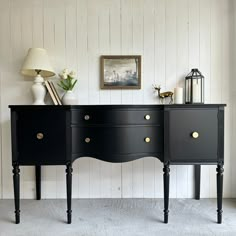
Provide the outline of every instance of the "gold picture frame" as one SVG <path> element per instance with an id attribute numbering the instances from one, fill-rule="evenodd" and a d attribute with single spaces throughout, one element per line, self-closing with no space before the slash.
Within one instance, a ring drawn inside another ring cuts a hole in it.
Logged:
<path id="1" fill-rule="evenodd" d="M 101 89 L 141 89 L 141 55 L 102 55 L 100 59 L 100 66 L 101 64 L 100 72 L 101 70 L 100 79 L 100 85 Z"/>

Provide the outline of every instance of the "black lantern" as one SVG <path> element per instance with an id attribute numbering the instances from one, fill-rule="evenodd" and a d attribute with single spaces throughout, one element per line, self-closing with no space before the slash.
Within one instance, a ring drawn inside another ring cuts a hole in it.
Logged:
<path id="1" fill-rule="evenodd" d="M 185 103 L 188 104 L 200 104 L 204 103 L 204 77 L 198 69 L 192 69 L 190 73 L 186 76 L 185 81 Z"/>

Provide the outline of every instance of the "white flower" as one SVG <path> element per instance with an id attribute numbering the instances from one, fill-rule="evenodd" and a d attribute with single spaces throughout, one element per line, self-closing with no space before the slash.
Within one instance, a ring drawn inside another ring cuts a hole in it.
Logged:
<path id="1" fill-rule="evenodd" d="M 68 75 L 68 74 L 62 72 L 62 73 L 58 75 L 63 79 L 67 79 Z"/>
<path id="2" fill-rule="evenodd" d="M 66 67 L 62 72 L 62 74 L 64 74 L 68 75 L 69 73 L 69 71 Z"/>
<path id="3" fill-rule="evenodd" d="M 72 70 L 69 74 L 70 77 L 74 78 L 76 75 L 77 74 L 73 71 Z"/>
<path id="4" fill-rule="evenodd" d="M 74 71 L 70 71 L 70 73 L 68 69 L 63 69 L 65 70 L 62 70 L 60 74 L 59 75 L 59 76 L 61 79 L 58 84 L 58 86 L 62 88 L 62 89 L 66 91 L 71 90 L 73 89 L 77 82 L 77 79 L 75 79 L 76 73 Z"/>

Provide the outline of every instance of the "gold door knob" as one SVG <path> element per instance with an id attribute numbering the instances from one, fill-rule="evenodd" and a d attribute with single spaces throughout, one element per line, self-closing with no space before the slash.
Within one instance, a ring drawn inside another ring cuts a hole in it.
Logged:
<path id="1" fill-rule="evenodd" d="M 85 120 L 89 120 L 90 118 L 90 116 L 89 115 L 85 115 L 84 118 Z"/>
<path id="2" fill-rule="evenodd" d="M 195 132 L 192 133 L 192 137 L 195 139 L 197 139 L 199 137 L 199 133 L 195 131 Z"/>
<path id="3" fill-rule="evenodd" d="M 44 136 L 43 133 L 37 133 L 37 135 L 36 136 L 38 140 L 42 140 Z"/>
<path id="4" fill-rule="evenodd" d="M 86 139 L 85 137 L 85 142 L 88 143 L 92 140 L 91 139 L 87 137 Z"/>
<path id="5" fill-rule="evenodd" d="M 144 139 L 146 143 L 148 143 L 152 140 L 148 137 L 147 137 Z"/>
<path id="6" fill-rule="evenodd" d="M 150 115 L 146 114 L 148 115 L 145 115 L 145 119 L 148 120 L 150 120 L 151 116 L 150 118 Z"/>

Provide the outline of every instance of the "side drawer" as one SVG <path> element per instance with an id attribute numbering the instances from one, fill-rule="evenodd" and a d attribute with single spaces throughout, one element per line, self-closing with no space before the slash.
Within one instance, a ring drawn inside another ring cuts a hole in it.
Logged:
<path id="1" fill-rule="evenodd" d="M 218 158 L 218 109 L 171 109 L 166 112 L 166 122 L 165 126 L 166 130 L 165 136 L 165 140 L 167 144 L 165 154 L 165 161 L 169 161 L 175 163 L 187 162 L 191 163 L 204 162 L 217 162 Z"/>
<path id="2" fill-rule="evenodd" d="M 121 109 L 110 109 L 106 110 L 98 109 L 91 109 L 87 108 L 89 109 L 84 109 L 72 110 L 72 124 L 86 125 L 103 124 L 109 125 L 111 124 L 115 125 L 130 124 L 134 125 L 136 124 L 151 125 L 149 124 L 161 125 L 163 122 L 163 111 L 159 110 L 148 110 L 143 109 L 143 110 Z"/>
<path id="3" fill-rule="evenodd" d="M 18 140 L 17 147 L 17 161 L 21 164 L 25 165 L 36 164 L 43 164 L 47 165 L 54 164 L 61 164 L 66 163 L 67 153 L 67 148 L 66 139 L 67 135 L 66 120 L 66 112 L 62 110 L 28 110 L 17 111 L 16 131 L 17 139 Z"/>
<path id="4" fill-rule="evenodd" d="M 103 160 L 103 156 L 109 156 L 109 161 L 113 161 L 113 156 L 120 155 L 139 154 L 152 155 L 159 153 L 163 153 L 163 127 L 155 127 L 151 126 L 147 127 L 141 126 L 129 126 L 125 127 L 72 127 L 72 156 L 89 156 L 97 158 Z M 126 160 L 120 160 L 121 163 Z"/>

